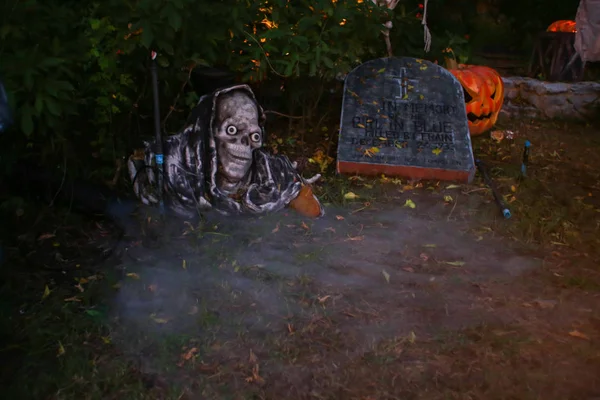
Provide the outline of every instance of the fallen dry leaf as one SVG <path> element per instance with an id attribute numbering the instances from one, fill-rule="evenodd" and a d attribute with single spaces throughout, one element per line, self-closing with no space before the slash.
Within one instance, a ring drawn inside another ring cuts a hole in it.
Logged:
<path id="1" fill-rule="evenodd" d="M 541 308 L 544 309 L 549 309 L 554 308 L 557 304 L 558 302 L 554 300 L 545 300 L 537 299 L 533 302 Z"/>
<path id="2" fill-rule="evenodd" d="M 414 269 L 411 267 L 403 267 L 402 270 L 412 273 L 414 273 Z"/>
<path id="3" fill-rule="evenodd" d="M 324 303 L 327 299 L 331 297 L 330 295 L 325 295 L 327 296 L 319 297 L 318 296 L 318 300 L 320 303 Z"/>
<path id="4" fill-rule="evenodd" d="M 444 262 L 445 264 L 453 266 L 461 266 L 465 265 L 465 262 L 461 261 L 455 261 L 451 262 Z"/>
<path id="5" fill-rule="evenodd" d="M 198 349 L 195 347 L 193 347 L 181 355 L 180 360 L 177 364 L 178 367 L 182 367 L 185 363 L 185 362 L 190 360 L 192 357 L 198 353 Z"/>
<path id="6" fill-rule="evenodd" d="M 510 335 L 516 333 L 516 331 L 510 331 L 496 330 L 492 330 L 493 334 L 500 337 Z"/>
<path id="7" fill-rule="evenodd" d="M 262 243 L 262 237 L 259 237 L 259 238 L 251 240 L 248 244 L 249 247 L 257 244 Z"/>
<path id="8" fill-rule="evenodd" d="M 81 302 L 81 299 L 75 296 L 72 297 L 66 298 L 63 300 L 66 302 Z"/>
<path id="9" fill-rule="evenodd" d="M 349 200 L 353 200 L 359 198 L 359 196 L 352 192 L 349 192 L 344 195 L 344 199 Z"/>
<path id="10" fill-rule="evenodd" d="M 409 343 L 414 344 L 414 343 L 416 340 L 416 335 L 413 330 L 412 332 L 411 330 L 410 335 L 409 333 L 407 340 L 408 338 Z"/>
<path id="11" fill-rule="evenodd" d="M 570 336 L 586 340 L 587 340 L 591 339 L 586 335 L 582 333 L 577 330 L 574 330 L 570 332 L 569 333 Z"/>
<path id="12" fill-rule="evenodd" d="M 344 241 L 360 241 L 364 239 L 364 236 L 353 236 L 355 237 L 348 236 L 348 238 Z"/>
<path id="13" fill-rule="evenodd" d="M 331 231 L 332 233 L 336 233 L 336 232 L 335 228 L 331 227 L 329 227 L 324 230 L 326 231 Z"/>
<path id="14" fill-rule="evenodd" d="M 127 273 L 126 276 L 131 278 L 134 279 L 140 279 L 140 276 L 136 273 Z"/>
<path id="15" fill-rule="evenodd" d="M 421 253 L 420 256 L 421 259 L 426 262 L 427 260 L 428 262 L 429 256 L 427 254 L 423 253 Z"/>
<path id="16" fill-rule="evenodd" d="M 409 208 L 413 209 L 417 206 L 416 205 L 411 199 L 407 199 L 404 205 L 405 207 L 409 207 Z"/>
<path id="17" fill-rule="evenodd" d="M 279 231 L 280 227 L 280 223 L 279 222 L 275 225 L 277 226 L 272 230 L 272 233 L 277 233 Z"/>
<path id="18" fill-rule="evenodd" d="M 51 292 L 48 286 L 46 285 L 42 296 L 42 300 L 49 296 Z"/>
<path id="19" fill-rule="evenodd" d="M 502 141 L 504 138 L 504 132 L 499 130 L 494 130 L 496 131 L 492 131 L 490 135 L 492 139 L 493 139 L 498 142 Z"/>
<path id="20" fill-rule="evenodd" d="M 344 217 L 340 215 L 336 215 L 336 220 L 340 221 L 345 219 Z"/>
<path id="21" fill-rule="evenodd" d="M 218 364 L 207 364 L 201 363 L 197 368 L 201 373 L 210 374 L 214 374 L 218 371 L 219 367 Z"/>
<path id="22" fill-rule="evenodd" d="M 59 357 L 65 354 L 66 351 L 63 345 L 59 340 L 58 342 L 58 346 L 57 357 Z"/>
<path id="23" fill-rule="evenodd" d="M 187 361 L 188 360 L 190 360 L 194 355 L 198 353 L 198 349 L 195 347 L 194 347 L 190 349 L 185 353 L 183 354 L 182 358 Z"/>
<path id="24" fill-rule="evenodd" d="M 303 229 L 308 230 L 310 229 L 307 224 L 303 221 L 302 220 L 301 226 Z"/>
<path id="25" fill-rule="evenodd" d="M 246 378 L 246 382 L 250 383 L 253 382 L 259 384 L 260 384 L 264 383 L 264 379 L 259 375 L 259 365 L 255 364 L 252 369 L 252 376 Z"/>
<path id="26" fill-rule="evenodd" d="M 249 363 L 254 364 L 258 362 L 258 359 L 252 350 L 253 349 L 250 349 L 249 354 Z"/>
<path id="27" fill-rule="evenodd" d="M 388 273 L 384 270 L 382 270 L 382 273 L 387 283 L 390 283 L 390 274 Z"/>
<path id="28" fill-rule="evenodd" d="M 150 317 L 155 323 L 160 324 L 165 324 L 169 322 L 169 319 L 167 318 L 161 318 L 156 316 L 156 314 L 151 314 Z"/>
<path id="29" fill-rule="evenodd" d="M 46 233 L 39 236 L 38 241 L 40 241 L 51 238 L 55 237 L 55 235 L 50 233 Z"/>

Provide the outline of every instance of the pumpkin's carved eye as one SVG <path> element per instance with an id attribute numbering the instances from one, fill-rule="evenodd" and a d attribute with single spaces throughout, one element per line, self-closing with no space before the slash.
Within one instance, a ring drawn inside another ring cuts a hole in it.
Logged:
<path id="1" fill-rule="evenodd" d="M 473 99 L 473 98 L 467 91 L 463 86 L 463 89 L 465 101 L 467 103 L 471 102 Z"/>
<path id="2" fill-rule="evenodd" d="M 494 99 L 495 99 L 496 95 L 496 90 L 495 88 L 492 94 L 491 93 L 491 98 Z"/>

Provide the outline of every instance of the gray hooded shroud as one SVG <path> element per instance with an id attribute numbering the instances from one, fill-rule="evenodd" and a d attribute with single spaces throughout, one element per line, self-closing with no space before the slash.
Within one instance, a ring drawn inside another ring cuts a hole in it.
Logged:
<path id="1" fill-rule="evenodd" d="M 231 196 L 221 191 L 217 185 L 217 173 L 219 166 L 219 157 L 215 140 L 213 125 L 218 124 L 216 109 L 220 96 L 235 91 L 243 91 L 254 101 L 259 114 L 259 124 L 264 136 L 265 113 L 257 103 L 253 92 L 248 85 L 234 85 L 201 97 L 197 105 L 192 111 L 184 129 L 177 134 L 163 139 L 164 169 L 164 180 L 163 197 L 166 205 L 179 215 L 188 216 L 213 208 L 225 214 L 233 214 L 246 212 L 258 214 L 281 210 L 297 197 L 303 184 L 309 183 L 296 170 L 294 166 L 286 156 L 269 154 L 262 148 L 254 149 L 251 169 L 243 180 L 242 185 L 236 196 Z M 155 143 L 144 142 L 144 148 L 135 152 L 128 160 L 128 168 L 136 196 L 146 205 L 158 204 L 156 193 Z"/>

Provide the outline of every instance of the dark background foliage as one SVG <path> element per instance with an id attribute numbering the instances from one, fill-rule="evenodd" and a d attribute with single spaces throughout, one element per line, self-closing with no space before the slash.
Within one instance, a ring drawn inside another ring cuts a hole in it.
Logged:
<path id="1" fill-rule="evenodd" d="M 223 1 L 193 0 L 77 0 L 7 0 L 0 5 L 0 75 L 5 83 L 16 122 L 9 132 L 0 137 L 1 168 L 8 172 L 15 161 L 29 158 L 50 168 L 63 168 L 67 162 L 71 170 L 86 178 L 104 178 L 114 171 L 114 162 L 128 155 L 142 140 L 152 136 L 152 96 L 148 69 L 149 51 L 154 48 L 158 53 L 163 129 L 166 134 L 177 131 L 200 96 L 227 79 L 251 83 L 266 107 L 286 113 L 311 117 L 320 112 L 319 106 L 329 97 L 339 95 L 340 77 L 361 62 L 386 54 L 379 25 L 389 17 L 393 19 L 392 41 L 395 55 L 421 57 L 442 62 L 442 50 L 451 46 L 459 57 L 476 62 L 479 52 L 502 52 L 528 57 L 533 36 L 555 20 L 574 18 L 578 0 L 438 0 L 429 4 L 428 23 L 433 35 L 432 52 L 423 52 L 422 1 L 403 0 L 392 15 L 368 1 L 354 0 L 289 1 L 285 0 L 227 0 Z"/>

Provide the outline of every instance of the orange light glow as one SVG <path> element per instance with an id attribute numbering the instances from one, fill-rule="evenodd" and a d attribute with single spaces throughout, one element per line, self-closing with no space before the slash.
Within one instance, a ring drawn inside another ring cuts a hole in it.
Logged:
<path id="1" fill-rule="evenodd" d="M 552 23 L 547 29 L 548 32 L 566 32 L 573 33 L 577 32 L 576 27 L 576 22 L 571 20 L 560 20 Z"/>
<path id="2" fill-rule="evenodd" d="M 263 24 L 269 29 L 277 28 L 278 26 L 274 21 L 270 21 L 266 18 L 265 18 L 260 22 Z"/>

